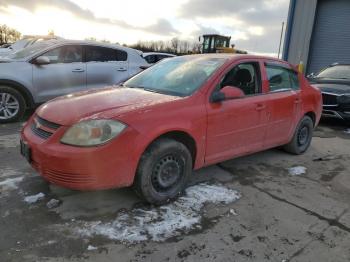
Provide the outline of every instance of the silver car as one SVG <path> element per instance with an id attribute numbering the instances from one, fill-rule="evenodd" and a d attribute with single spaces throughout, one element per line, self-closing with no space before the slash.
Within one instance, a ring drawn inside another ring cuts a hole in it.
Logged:
<path id="1" fill-rule="evenodd" d="M 10 45 L 6 47 L 0 47 L 0 57 L 6 57 L 20 50 L 30 46 L 38 43 L 42 41 L 46 41 L 54 39 L 60 40 L 58 39 L 63 39 L 63 38 L 56 36 L 24 36 L 23 38 Z"/>
<path id="2" fill-rule="evenodd" d="M 0 123 L 11 122 L 19 120 L 23 115 L 27 108 L 32 108 L 55 97 L 79 91 L 98 88 L 106 86 L 120 83 L 141 71 L 143 68 L 147 67 L 147 62 L 143 59 L 142 54 L 137 50 L 116 45 L 85 41 L 57 40 L 49 40 L 29 47 L 15 53 L 5 59 L 0 60 Z"/>

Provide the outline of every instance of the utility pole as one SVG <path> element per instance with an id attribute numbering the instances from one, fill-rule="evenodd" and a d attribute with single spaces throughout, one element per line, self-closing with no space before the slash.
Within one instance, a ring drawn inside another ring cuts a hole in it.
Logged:
<path id="1" fill-rule="evenodd" d="M 283 35 L 284 29 L 284 24 L 286 23 L 282 22 L 282 26 L 280 38 L 279 45 L 278 54 L 278 58 L 280 58 L 281 48 Z"/>

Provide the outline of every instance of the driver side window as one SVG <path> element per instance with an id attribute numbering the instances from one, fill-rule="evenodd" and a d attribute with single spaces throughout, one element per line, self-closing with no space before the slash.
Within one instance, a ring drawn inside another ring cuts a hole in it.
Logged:
<path id="1" fill-rule="evenodd" d="M 258 62 L 247 62 L 249 63 L 244 63 L 237 65 L 228 72 L 224 77 L 220 84 L 220 89 L 226 86 L 233 86 L 238 88 L 242 90 L 246 96 L 249 95 L 254 95 L 262 93 L 261 83 L 260 68 Z"/>
<path id="2" fill-rule="evenodd" d="M 50 60 L 50 64 L 61 63 L 67 63 L 82 62 L 82 47 L 80 46 L 75 46 L 71 45 L 73 46 L 65 46 L 56 48 L 49 51 L 44 54 L 43 55 L 43 56 L 47 56 Z"/>

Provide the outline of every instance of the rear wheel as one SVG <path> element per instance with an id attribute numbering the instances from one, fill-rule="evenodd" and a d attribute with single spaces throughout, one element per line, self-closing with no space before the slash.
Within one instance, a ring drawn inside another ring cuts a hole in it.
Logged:
<path id="1" fill-rule="evenodd" d="M 4 86 L 0 86 L 0 123 L 5 123 L 14 122 L 20 120 L 23 116 L 25 112 L 26 105 L 24 97 L 16 90 L 10 87 Z"/>
<path id="2" fill-rule="evenodd" d="M 295 154 L 301 154 L 305 152 L 309 147 L 311 143 L 313 133 L 314 125 L 314 124 L 312 120 L 309 116 L 304 116 L 300 122 L 299 123 L 295 131 L 294 135 L 292 139 L 288 144 L 284 146 L 284 150 L 290 153 Z"/>
<path id="3" fill-rule="evenodd" d="M 166 138 L 162 138 L 152 143 L 142 156 L 136 174 L 134 185 L 135 190 L 139 195 L 150 203 L 159 205 L 167 202 L 175 198 L 182 193 L 188 177 L 192 171 L 192 158 L 190 153 L 186 146 L 174 140 Z"/>

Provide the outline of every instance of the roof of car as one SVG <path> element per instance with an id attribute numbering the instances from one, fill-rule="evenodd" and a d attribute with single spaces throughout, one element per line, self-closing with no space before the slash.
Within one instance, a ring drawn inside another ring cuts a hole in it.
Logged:
<path id="1" fill-rule="evenodd" d="M 170 56 L 174 57 L 173 56 L 175 57 L 176 55 L 168 53 L 156 52 L 145 52 L 144 51 L 143 56 L 154 55 L 163 55 Z"/>
<path id="2" fill-rule="evenodd" d="M 79 45 L 91 45 L 105 47 L 113 48 L 117 48 L 123 50 L 134 51 L 141 54 L 138 50 L 123 46 L 118 44 L 114 44 L 110 43 L 100 42 L 88 40 L 69 40 L 63 39 L 61 40 L 54 40 L 52 41 L 56 41 L 55 44 L 60 45 L 74 44 Z M 48 40 L 51 41 L 53 40 Z"/>
<path id="3" fill-rule="evenodd" d="M 261 59 L 278 62 L 284 63 L 288 64 L 288 62 L 282 60 L 277 58 L 266 56 L 257 55 L 249 54 L 243 54 L 225 53 L 214 53 L 212 54 L 202 54 L 188 55 L 191 56 L 199 56 L 217 58 L 225 58 L 230 60 L 245 59 Z"/>

